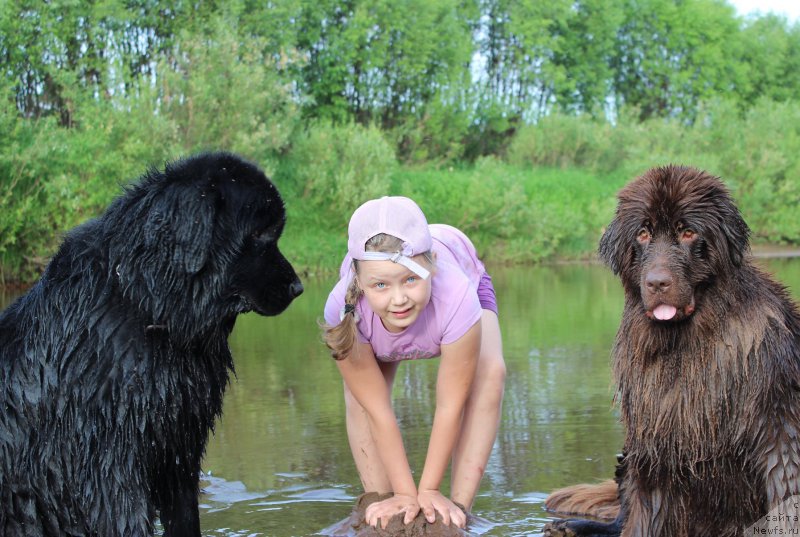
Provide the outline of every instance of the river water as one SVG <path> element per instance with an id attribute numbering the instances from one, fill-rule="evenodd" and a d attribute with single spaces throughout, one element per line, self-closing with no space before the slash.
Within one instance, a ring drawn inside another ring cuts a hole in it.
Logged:
<path id="1" fill-rule="evenodd" d="M 490 267 L 497 293 L 508 375 L 501 427 L 473 511 L 483 519 L 473 534 L 504 537 L 538 535 L 549 518 L 542 506 L 548 491 L 561 486 L 611 477 L 623 436 L 611 398 L 609 353 L 622 309 L 621 285 L 605 267 L 589 264 L 528 267 Z M 347 516 L 361 487 L 346 441 L 341 379 L 320 338 L 317 326 L 333 278 L 317 278 L 304 281 L 306 292 L 280 317 L 266 318 L 251 314 L 240 317 L 230 339 L 237 375 L 225 394 L 224 413 L 209 444 L 203 467 L 207 474 L 201 483 L 201 524 L 205 536 L 315 536 L 326 527 Z M 431 424 L 437 360 L 402 363 L 395 382 L 394 401 L 412 467 L 421 472 Z M 800 298 L 800 258 L 757 261 L 789 287 L 795 299 Z M 0 306 L 5 306 L 13 294 L 0 295 Z"/>

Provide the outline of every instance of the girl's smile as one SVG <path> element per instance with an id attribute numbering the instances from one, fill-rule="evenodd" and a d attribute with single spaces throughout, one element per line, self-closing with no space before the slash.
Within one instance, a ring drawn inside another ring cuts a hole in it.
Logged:
<path id="1" fill-rule="evenodd" d="M 371 309 L 380 317 L 385 328 L 390 332 L 400 332 L 412 324 L 418 317 L 430 300 L 431 290 L 431 278 L 423 279 L 404 266 L 387 260 L 381 261 L 359 261 L 358 266 L 358 282 Z M 422 264 L 429 265 L 424 256 L 415 256 L 415 261 Z"/>

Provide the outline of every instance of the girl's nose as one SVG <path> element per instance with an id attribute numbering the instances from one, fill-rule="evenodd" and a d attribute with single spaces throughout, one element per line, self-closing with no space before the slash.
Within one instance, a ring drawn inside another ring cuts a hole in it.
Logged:
<path id="1" fill-rule="evenodd" d="M 394 292 L 392 296 L 392 301 L 394 305 L 401 305 L 405 303 L 407 299 L 406 293 L 404 291 L 401 286 L 396 286 Z"/>

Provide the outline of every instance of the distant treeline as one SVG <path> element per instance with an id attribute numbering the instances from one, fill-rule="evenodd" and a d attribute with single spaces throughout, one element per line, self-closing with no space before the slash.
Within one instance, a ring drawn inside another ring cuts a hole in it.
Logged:
<path id="1" fill-rule="evenodd" d="M 0 106 L 0 279 L 30 280 L 53 250 L 62 231 L 99 212 L 124 183 L 151 166 L 204 149 L 226 149 L 244 154 L 264 167 L 285 194 L 304 240 L 338 244 L 349 212 L 367 196 L 399 191 L 437 199 L 431 220 L 462 219 L 495 260 L 528 261 L 589 252 L 613 203 L 613 191 L 626 179 L 652 165 L 675 161 L 702 166 L 724 177 L 738 199 L 759 241 L 799 243 L 800 227 L 795 211 L 800 199 L 800 28 L 775 15 L 743 19 L 723 0 L 569 0 L 537 1 L 479 0 L 338 1 L 328 0 L 134 1 L 40 2 L 0 2 L 0 55 L 3 71 Z M 306 243 L 297 252 L 308 266 L 328 266 L 330 259 L 309 256 Z M 552 169 L 571 169 L 555 180 Z"/>

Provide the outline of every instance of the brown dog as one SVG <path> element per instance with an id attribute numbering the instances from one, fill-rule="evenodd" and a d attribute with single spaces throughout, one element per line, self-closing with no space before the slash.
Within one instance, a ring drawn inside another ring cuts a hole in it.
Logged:
<path id="1" fill-rule="evenodd" d="M 648 171 L 621 190 L 616 215 L 600 241 L 599 255 L 622 280 L 625 296 L 623 316 L 613 350 L 613 369 L 622 421 L 626 429 L 625 454 L 618 470 L 620 512 L 610 524 L 583 520 L 562 520 L 546 526 L 545 535 L 699 536 L 736 536 L 793 495 L 800 494 L 800 315 L 784 289 L 752 264 L 748 243 L 749 230 L 720 180 L 700 170 L 670 165 Z M 561 508 L 575 510 L 568 498 Z M 600 485 L 598 491 L 608 493 L 609 485 Z"/>

